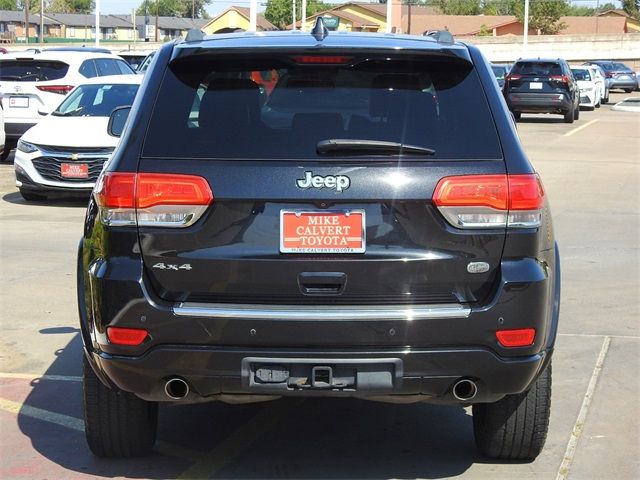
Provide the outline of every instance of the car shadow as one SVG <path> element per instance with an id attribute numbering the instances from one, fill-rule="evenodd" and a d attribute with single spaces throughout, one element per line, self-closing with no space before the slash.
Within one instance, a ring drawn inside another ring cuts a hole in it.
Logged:
<path id="1" fill-rule="evenodd" d="M 9 203 L 19 205 L 29 205 L 45 207 L 58 207 L 81 208 L 86 209 L 88 203 L 89 197 L 66 197 L 61 195 L 59 196 L 53 197 L 40 201 L 28 201 L 23 198 L 19 192 L 11 192 L 3 196 L 2 200 Z"/>
<path id="2" fill-rule="evenodd" d="M 517 120 L 517 123 L 527 123 L 544 124 L 548 124 L 565 123 L 564 118 L 560 116 L 556 117 L 544 116 L 523 116 Z"/>
<path id="3" fill-rule="evenodd" d="M 260 404 L 232 405 L 217 402 L 184 406 L 160 406 L 158 446 L 152 454 L 144 458 L 115 460 L 100 459 L 92 455 L 85 443 L 82 420 L 82 386 L 78 379 L 81 374 L 82 347 L 80 334 L 76 333 L 66 347 L 55 352 L 55 360 L 46 372 L 47 377 L 31 382 L 31 389 L 18 416 L 19 428 L 39 454 L 67 470 L 93 476 L 139 478 L 176 478 L 198 462 L 226 453 L 223 461 L 215 461 L 210 476 L 224 478 L 277 478 L 286 477 L 316 479 L 325 478 L 445 478 L 463 474 L 473 463 L 486 463 L 475 449 L 471 417 L 464 408 L 430 405 L 422 403 L 405 405 L 370 402 L 356 399 L 283 399 Z M 275 406 L 284 413 L 269 429 L 252 428 L 250 423 L 272 418 Z M 50 423 L 33 416 L 34 409 L 48 410 L 67 420 Z M 76 329 L 42 329 L 39 334 L 69 334 Z"/>

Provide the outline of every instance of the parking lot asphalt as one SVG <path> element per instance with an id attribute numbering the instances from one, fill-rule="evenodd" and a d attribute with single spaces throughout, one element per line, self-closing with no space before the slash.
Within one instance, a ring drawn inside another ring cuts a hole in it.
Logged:
<path id="1" fill-rule="evenodd" d="M 640 407 L 640 208 L 640 114 L 611 111 L 607 105 L 592 112 L 582 112 L 579 122 L 564 125 L 560 116 L 525 115 L 517 125 L 524 147 L 543 179 L 551 204 L 563 268 L 561 320 L 553 365 L 553 390 L 551 424 L 545 451 L 533 463 L 489 462 L 476 452 L 469 409 L 422 404 L 394 405 L 342 399 L 281 400 L 255 405 L 207 404 L 160 408 L 159 441 L 153 455 L 142 459 L 110 461 L 94 458 L 84 442 L 81 393 L 81 340 L 78 332 L 75 287 L 76 250 L 82 229 L 85 202 L 60 200 L 37 203 L 24 202 L 15 188 L 12 164 L 0 164 L 0 478 L 344 478 L 585 479 L 640 479 Z M 612 93 L 612 102 L 630 95 Z"/>

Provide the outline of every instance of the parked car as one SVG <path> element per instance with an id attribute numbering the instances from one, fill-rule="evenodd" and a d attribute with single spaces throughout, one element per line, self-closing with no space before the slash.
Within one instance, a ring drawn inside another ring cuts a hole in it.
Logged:
<path id="1" fill-rule="evenodd" d="M 579 118 L 579 92 L 577 84 L 566 61 L 562 59 L 539 59 L 519 59 L 514 65 L 506 79 L 503 91 L 507 103 L 515 118 L 519 119 L 522 113 L 550 113 L 563 115 L 565 123 L 572 123 Z"/>
<path id="2" fill-rule="evenodd" d="M 509 71 L 509 69 L 506 65 L 490 64 L 499 87 L 502 88 L 504 85 L 504 80 Z"/>
<path id="3" fill-rule="evenodd" d="M 143 76 L 149 67 L 156 53 L 154 50 L 153 52 L 149 53 L 145 58 L 140 64 L 137 70 L 136 70 L 138 74 L 143 74 Z"/>
<path id="4" fill-rule="evenodd" d="M 250 402 L 286 396 L 349 397 L 392 402 L 424 401 L 454 405 L 471 405 L 478 449 L 490 458 L 533 459 L 543 448 L 549 419 L 552 356 L 558 321 L 560 267 L 549 208 L 541 181 L 524 153 L 489 64 L 476 46 L 455 43 L 448 32 L 423 37 L 327 32 L 319 19 L 312 33 L 264 32 L 259 35 L 229 34 L 165 44 L 156 55 L 133 107 L 113 111 L 109 133 L 122 136 L 89 201 L 78 259 L 78 301 L 85 352 L 84 379 L 85 431 L 90 448 L 97 456 L 114 457 L 147 454 L 155 440 L 158 403 L 191 403 L 209 400 Z M 280 78 L 270 93 L 254 80 L 253 72 L 277 70 Z"/>
<path id="5" fill-rule="evenodd" d="M 110 114 L 115 108 L 132 104 L 141 81 L 141 76 L 133 74 L 98 77 L 87 79 L 73 90 L 51 114 L 43 118 L 38 124 L 27 131 L 19 140 L 14 159 L 16 184 L 22 196 L 27 200 L 33 201 L 42 200 L 53 194 L 78 194 L 88 197 L 106 161 L 110 156 L 118 140 L 107 134 L 106 129 Z"/>
<path id="6" fill-rule="evenodd" d="M 590 69 L 591 75 L 595 82 L 601 86 L 601 103 L 605 104 L 609 102 L 609 92 L 610 88 L 609 86 L 609 82 L 604 71 L 600 66 L 596 65 L 587 65 L 586 67 Z"/>
<path id="7" fill-rule="evenodd" d="M 152 51 L 150 50 L 125 50 L 118 52 L 118 55 L 128 62 L 133 70 L 137 71 L 139 67 L 145 59 Z"/>
<path id="8" fill-rule="evenodd" d="M 4 124 L 4 120 L 3 109 L 0 101 L 0 158 L 4 158 L 5 145 L 6 137 Z"/>
<path id="9" fill-rule="evenodd" d="M 586 67 L 572 67 L 571 71 L 578 85 L 580 98 L 580 107 L 591 109 L 598 108 L 600 107 L 602 95 L 601 90 L 603 82 L 599 83 L 597 82 L 593 72 L 590 68 L 585 66 Z"/>
<path id="10" fill-rule="evenodd" d="M 110 75 L 134 73 L 127 63 L 116 55 L 85 51 L 76 50 L 44 51 L 40 53 L 23 52 L 6 54 L 0 57 L 0 92 L 4 111 L 7 140 L 15 143 L 22 134 L 40 121 L 44 114 L 48 113 L 58 106 L 66 94 L 72 90 L 75 85 L 85 82 L 87 78 Z"/>
<path id="11" fill-rule="evenodd" d="M 604 71 L 607 78 L 610 79 L 609 88 L 612 89 L 621 89 L 628 93 L 638 89 L 639 87 L 638 79 L 634 71 L 622 63 L 613 61 L 598 60 L 586 62 L 585 65 L 589 65 L 592 64 L 600 66 Z"/>

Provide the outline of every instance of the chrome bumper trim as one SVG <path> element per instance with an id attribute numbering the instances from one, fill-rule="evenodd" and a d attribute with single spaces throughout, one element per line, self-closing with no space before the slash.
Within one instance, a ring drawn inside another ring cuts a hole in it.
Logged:
<path id="1" fill-rule="evenodd" d="M 267 305 L 217 304 L 184 302 L 173 307 L 173 315 L 188 317 L 200 317 L 224 319 L 253 320 L 334 321 L 382 320 L 393 321 L 403 320 L 408 321 L 417 320 L 451 318 L 467 318 L 471 312 L 471 308 L 457 304 L 423 305 L 396 305 L 374 306 L 361 305 L 349 306 Z"/>

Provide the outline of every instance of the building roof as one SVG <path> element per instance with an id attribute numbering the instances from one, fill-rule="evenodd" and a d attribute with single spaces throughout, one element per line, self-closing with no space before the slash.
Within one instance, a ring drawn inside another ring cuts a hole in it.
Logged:
<path id="1" fill-rule="evenodd" d="M 209 19 L 195 19 L 180 17 L 158 16 L 158 28 L 170 30 L 181 30 L 200 29 L 210 21 Z M 115 14 L 110 16 L 116 17 L 129 23 L 130 27 L 132 24 L 132 18 L 130 14 Z M 145 15 L 136 15 L 135 20 L 137 26 L 142 28 L 145 24 Z M 156 19 L 155 15 L 150 14 L 148 17 L 148 25 L 155 25 Z"/>
<path id="2" fill-rule="evenodd" d="M 464 15 L 434 15 L 414 14 L 412 10 L 411 25 L 411 32 L 408 33 L 420 35 L 426 31 L 433 30 L 447 30 L 454 35 L 460 36 L 477 35 L 483 28 L 491 29 L 517 22 L 516 16 Z M 406 16 L 403 16 L 403 28 L 407 28 L 407 21 Z"/>
<path id="3" fill-rule="evenodd" d="M 623 16 L 598 16 L 594 17 L 576 16 L 566 16 L 559 18 L 561 22 L 565 23 L 566 27 L 558 33 L 563 34 L 620 34 L 627 33 L 627 18 Z"/>
<path id="4" fill-rule="evenodd" d="M 13 11 L 15 10 L 0 10 L 0 22 L 17 23 L 24 23 L 25 19 L 25 15 L 23 10 Z M 35 14 L 29 13 L 29 24 L 40 24 L 40 18 L 39 14 Z M 47 25 L 55 24 L 55 22 L 50 21 L 45 14 L 44 20 L 44 24 Z"/>
<path id="5" fill-rule="evenodd" d="M 263 14 L 257 13 L 257 27 L 263 30 L 270 31 L 278 30 L 278 28 L 266 19 Z M 245 7 L 240 7 L 234 6 L 227 10 L 234 9 L 248 20 L 249 20 L 250 16 L 250 9 Z"/>
<path id="6" fill-rule="evenodd" d="M 633 18 L 632 16 L 625 11 L 621 9 L 611 9 L 604 11 L 597 14 L 596 16 L 606 16 L 612 14 L 621 16 L 629 18 Z"/>
<path id="7" fill-rule="evenodd" d="M 52 13 L 46 13 L 45 11 L 44 17 L 50 19 L 55 24 L 59 24 L 72 27 L 95 27 L 95 14 L 74 14 Z M 100 15 L 100 28 L 132 28 L 132 23 L 114 15 Z"/>

